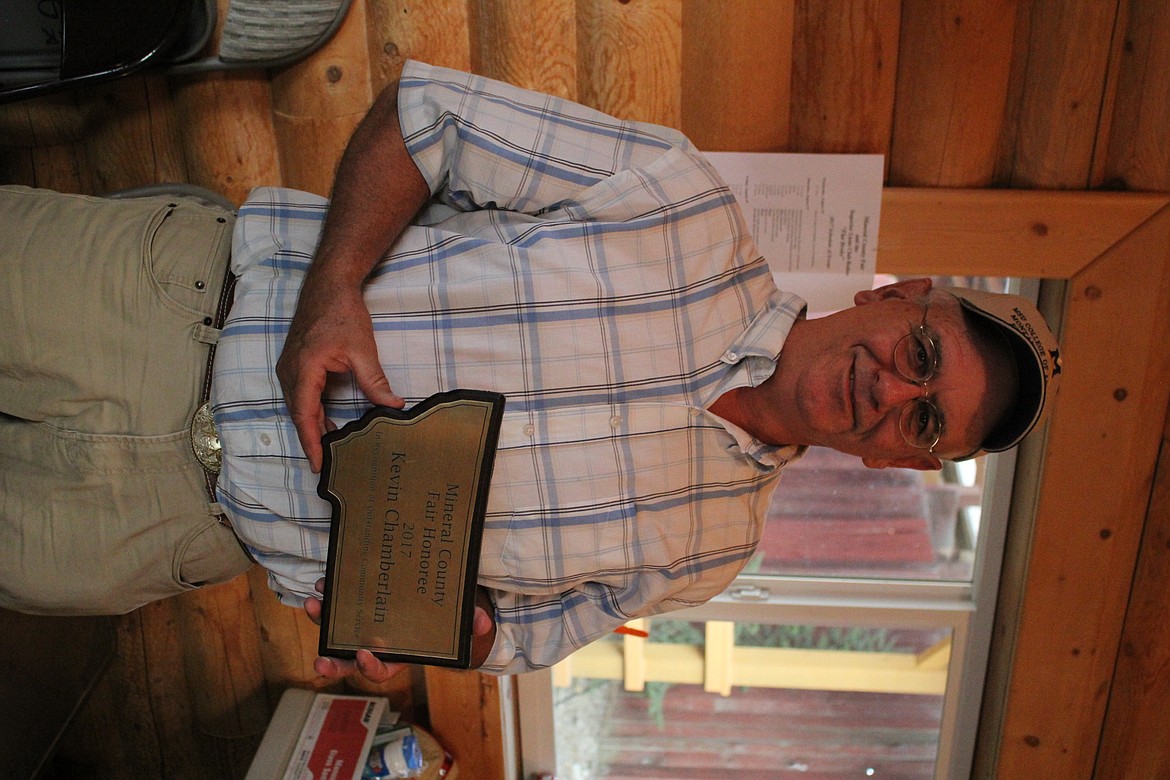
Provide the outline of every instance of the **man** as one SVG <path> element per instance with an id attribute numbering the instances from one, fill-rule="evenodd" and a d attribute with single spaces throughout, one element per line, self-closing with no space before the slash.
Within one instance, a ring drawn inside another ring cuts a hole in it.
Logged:
<path id="1" fill-rule="evenodd" d="M 26 268 L 45 243 L 90 241 L 22 227 L 13 288 L 12 345 L 4 344 L 1 435 L 17 444 L 1 477 L 4 604 L 32 610 L 126 610 L 173 589 L 226 578 L 247 565 L 231 538 L 265 567 L 280 599 L 320 615 L 314 592 L 328 545 L 329 509 L 316 493 L 323 432 L 360 416 L 372 404 L 401 407 L 457 386 L 500 391 L 507 397 L 481 550 L 475 662 L 498 674 L 545 667 L 630 619 L 703 602 L 728 585 L 756 548 L 768 499 L 783 466 L 814 443 L 856 454 L 872 467 L 940 468 L 941 461 L 1014 446 L 1043 416 L 1055 391 L 1055 342 L 1032 306 L 1016 299 L 942 292 L 920 279 L 858 294 L 856 308 L 808 322 L 800 298 L 778 291 L 725 186 L 683 136 L 664 128 L 620 122 L 583 107 L 463 74 L 411 63 L 357 129 L 339 169 L 332 203 L 299 192 L 259 189 L 240 210 L 231 247 L 235 292 L 220 296 L 225 215 L 184 204 L 115 207 L 91 200 L 84 207 L 122 225 L 123 246 L 145 246 L 146 280 L 93 278 L 94 291 L 71 289 L 60 312 L 51 310 L 65 272 L 50 262 Z M 223 461 L 212 503 L 199 522 L 189 522 L 198 481 L 173 448 L 186 441 L 177 422 L 198 405 L 198 343 L 217 341 L 209 402 Z M 79 358 L 75 345 L 82 337 L 124 339 L 116 320 L 162 290 L 161 323 L 135 314 L 135 352 L 97 343 Z M 74 225 L 76 207 L 44 193 L 14 193 L 6 213 Z M 359 652 L 357 670 L 377 681 L 395 669 Z M 93 291 L 111 295 L 92 323 L 76 323 Z M 90 390 L 93 371 L 132 379 L 116 389 Z M 149 363 L 157 358 L 180 393 L 163 393 Z M 349 672 L 354 665 L 321 658 L 317 669 L 328 676 Z M 77 515 L 100 512 L 90 534 L 77 532 Z M 232 305 L 225 324 L 216 313 L 219 298 Z M 48 584 L 54 568 L 76 579 Z M 151 461 L 143 447 L 165 450 Z"/>

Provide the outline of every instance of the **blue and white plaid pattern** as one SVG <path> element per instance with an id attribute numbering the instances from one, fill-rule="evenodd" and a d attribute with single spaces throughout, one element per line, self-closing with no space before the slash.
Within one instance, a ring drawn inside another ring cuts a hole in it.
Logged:
<path id="1" fill-rule="evenodd" d="M 684 137 L 665 128 L 619 121 L 572 103 L 461 73 L 410 63 L 400 83 L 400 114 L 409 151 L 438 199 L 403 234 L 372 275 L 365 292 L 383 365 L 392 386 L 410 405 L 436 392 L 467 386 L 502 392 L 507 398 L 481 555 L 480 581 L 495 597 L 498 641 L 484 670 L 508 674 L 547 666 L 632 618 L 700 603 L 718 594 L 753 554 L 778 470 L 802 450 L 768 447 L 703 410 L 726 390 L 766 379 L 803 301 L 777 290 L 728 190 Z M 320 197 L 283 189 L 260 189 L 240 209 L 232 264 L 239 277 L 233 309 L 217 350 L 212 401 L 225 452 L 219 499 L 284 602 L 297 605 L 323 573 L 330 512 L 305 461 L 273 371 L 292 317 L 301 280 L 312 258 L 327 205 Z M 369 406 L 350 380 L 328 386 L 326 412 L 339 426 L 360 416 Z"/>

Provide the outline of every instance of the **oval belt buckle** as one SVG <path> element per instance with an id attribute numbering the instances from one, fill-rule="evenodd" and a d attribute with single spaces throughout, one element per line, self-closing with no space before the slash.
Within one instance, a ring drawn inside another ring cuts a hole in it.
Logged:
<path id="1" fill-rule="evenodd" d="M 219 474 L 221 470 L 222 456 L 222 446 L 214 424 L 209 402 L 205 402 L 196 410 L 191 425 L 191 440 L 194 453 L 203 468 L 211 474 Z"/>

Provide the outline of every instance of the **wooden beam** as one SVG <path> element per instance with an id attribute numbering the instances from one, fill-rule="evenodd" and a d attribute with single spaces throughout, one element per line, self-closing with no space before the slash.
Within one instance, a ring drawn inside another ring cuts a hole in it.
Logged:
<path id="1" fill-rule="evenodd" d="M 177 132 L 182 144 L 188 167 L 187 181 L 216 191 L 235 203 L 242 203 L 251 189 L 259 185 L 277 183 L 280 179 L 276 137 L 273 132 L 269 84 L 263 74 L 248 72 L 237 74 L 212 74 L 204 77 L 174 79 L 173 102 L 179 118 Z"/>
<path id="2" fill-rule="evenodd" d="M 883 191 L 877 269 L 883 273 L 910 274 L 1013 276 L 1066 279 L 1074 276 L 1168 204 L 1170 197 L 1160 194 L 1122 194 L 1114 193 L 892 188 Z"/>
<path id="3" fill-rule="evenodd" d="M 649 643 L 644 636 L 631 634 L 627 634 L 622 637 L 623 673 L 624 689 L 628 691 L 639 691 L 644 690 L 647 679 L 648 663 L 646 652 Z M 647 621 L 643 618 L 628 622 L 627 626 L 632 629 L 644 632 L 648 631 Z"/>
<path id="4" fill-rule="evenodd" d="M 1094 0 L 1065 0 L 1059 3 L 1019 2 L 1012 63 L 1012 78 L 1008 93 L 1008 111 L 1003 124 L 996 181 L 1018 188 L 1042 187 L 1080 189 L 1088 186 L 1092 177 L 1092 160 L 1103 108 L 1110 100 L 1108 72 L 1113 52 L 1113 39 L 1121 2 Z"/>
<path id="5" fill-rule="evenodd" d="M 1127 29 L 1116 37 L 1116 44 L 1122 48 L 1122 54 L 1116 58 L 1118 70 L 1112 116 L 1108 116 L 1108 134 L 1097 141 L 1094 185 L 1124 186 L 1129 189 L 1166 191 L 1170 186 L 1170 141 L 1166 130 L 1170 125 L 1170 24 L 1170 5 L 1160 0 L 1134 0 L 1124 4 L 1129 13 Z"/>
<path id="6" fill-rule="evenodd" d="M 1062 336 L 1065 359 L 1060 397 L 1049 427 L 1020 610 L 1014 625 L 1000 623 L 996 632 L 1016 639 L 1002 727 L 996 776 L 1090 778 L 1098 749 L 1106 701 L 1116 658 L 1170 392 L 1170 316 L 1170 209 L 1164 209 L 1070 280 Z"/>
<path id="7" fill-rule="evenodd" d="M 574 100 L 577 96 L 579 79 L 578 68 L 576 12 L 575 0 L 544 0 L 538 3 L 516 3 L 511 0 L 479 0 L 471 4 L 475 10 L 471 16 L 472 36 L 472 64 L 474 72 L 519 86 Z"/>
<path id="8" fill-rule="evenodd" d="M 610 0 L 577 0 L 578 52 L 581 61 L 590 63 L 591 67 L 579 70 L 579 101 L 622 119 L 643 121 L 674 127 L 681 126 L 681 96 L 682 0 L 643 0 L 637 3 L 615 3 Z"/>
<path id="9" fill-rule="evenodd" d="M 727 621 L 707 621 L 705 627 L 704 657 L 704 690 L 726 696 L 731 695 L 735 658 L 735 623 Z"/>
<path id="10" fill-rule="evenodd" d="M 734 646 L 730 651 L 727 664 L 718 654 L 716 660 L 729 675 L 721 693 L 728 695 L 735 686 L 795 689 L 942 695 L 945 690 L 950 648 L 949 641 L 934 654 L 899 653 Z M 640 650 L 647 672 L 644 682 L 704 685 L 706 691 L 711 652 L 691 645 L 659 643 L 648 643 Z M 623 680 L 627 660 L 621 644 L 614 642 L 596 642 L 577 651 L 573 657 L 573 673 L 581 678 Z"/>
<path id="11" fill-rule="evenodd" d="M 405 59 L 414 59 L 434 65 L 470 72 L 472 68 L 469 41 L 469 0 L 381 0 L 367 4 L 368 46 L 371 63 L 371 77 L 375 93 L 391 82 L 398 79 Z"/>
<path id="12" fill-rule="evenodd" d="M 366 113 L 374 97 L 370 73 L 370 61 L 367 51 L 366 2 L 355 2 L 350 7 L 343 22 L 331 39 L 310 57 L 275 74 L 272 79 L 272 121 L 280 157 L 282 183 L 287 186 L 325 196 L 330 194 L 337 165 L 354 129 Z"/>

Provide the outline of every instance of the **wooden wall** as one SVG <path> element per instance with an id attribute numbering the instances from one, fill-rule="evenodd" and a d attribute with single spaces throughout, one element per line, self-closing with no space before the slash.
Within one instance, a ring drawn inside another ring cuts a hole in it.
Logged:
<path id="1" fill-rule="evenodd" d="M 356 0 L 345 25 L 324 51 L 285 71 L 168 79 L 154 76 L 0 111 L 0 180 L 95 194 L 156 181 L 191 181 L 239 200 L 256 184 L 277 182 L 325 193 L 345 140 L 376 92 L 395 79 L 405 57 L 474 71 L 591 104 L 616 115 L 678 126 L 706 150 L 732 150 L 884 153 L 890 187 L 1170 190 L 1170 5 L 1161 0 L 441 0 Z M 232 583 L 146 607 L 118 621 L 119 657 L 64 745 L 59 768 L 100 776 L 239 777 L 280 691 L 291 684 L 320 687 L 311 670 L 315 631 L 301 616 L 276 604 L 257 571 Z M 1167 466 L 1157 477 L 1129 614 L 1122 633 L 1102 628 L 1091 651 L 1102 655 L 1088 681 L 1079 665 L 1058 666 L 1067 677 L 1052 691 L 1020 684 L 1043 653 L 1015 645 L 1017 626 L 1001 624 L 998 635 L 1009 652 L 1001 669 L 1016 681 L 986 721 L 980 774 L 1006 777 L 1119 777 L 1148 778 L 1169 771 L 1170 751 L 1165 745 L 1170 635 L 1164 616 L 1170 573 L 1167 544 Z M 432 699 L 456 700 L 471 679 L 479 693 L 458 701 L 491 701 L 493 686 L 471 675 L 427 674 Z M 394 703 L 410 711 L 420 676 L 385 686 Z M 1062 647 L 1066 637 L 1044 635 L 1044 616 L 1033 611 L 1029 642 Z M 1121 624 L 1125 597 L 1104 604 Z M 1022 555 L 1044 558 L 1024 534 Z"/>

